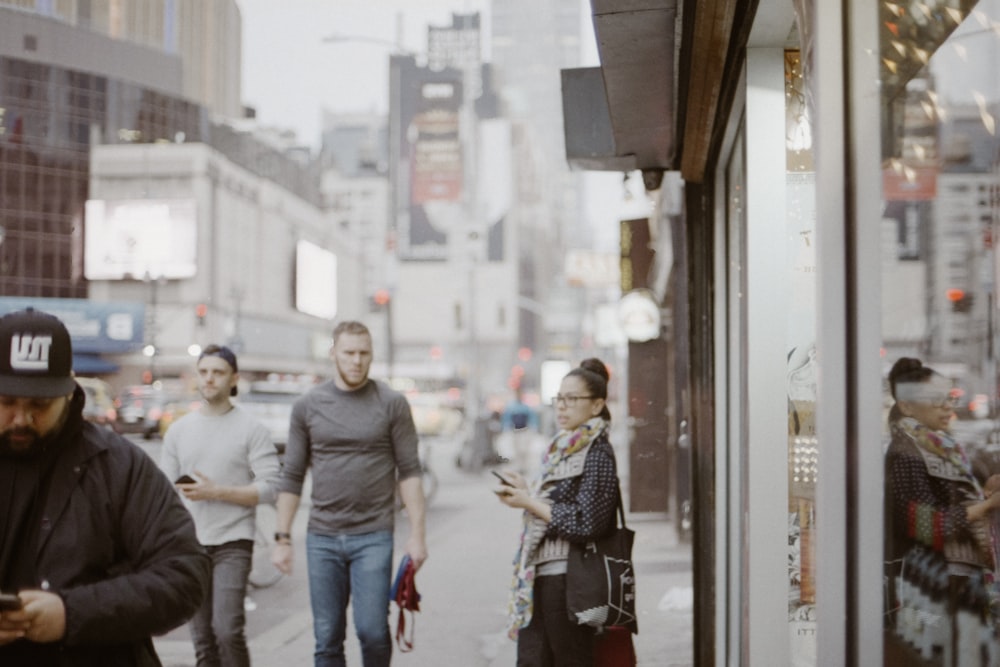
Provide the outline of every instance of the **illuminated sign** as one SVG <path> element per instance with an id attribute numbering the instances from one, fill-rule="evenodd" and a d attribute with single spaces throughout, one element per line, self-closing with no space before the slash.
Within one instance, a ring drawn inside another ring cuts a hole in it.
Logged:
<path id="1" fill-rule="evenodd" d="M 140 279 L 147 277 L 174 279 L 190 278 L 196 275 L 197 219 L 194 199 L 168 200 L 87 200 L 85 209 L 84 266 L 85 277 L 90 280 L 107 280 Z"/>
<path id="2" fill-rule="evenodd" d="M 295 290 L 295 306 L 298 311 L 324 319 L 333 319 L 337 313 L 337 260 L 336 255 L 312 243 L 299 240 L 296 247 Z"/>
<path id="3" fill-rule="evenodd" d="M 644 342 L 660 338 L 661 318 L 660 310 L 650 291 L 646 289 L 638 289 L 623 295 L 619 303 L 619 316 L 621 327 L 629 341 Z"/>

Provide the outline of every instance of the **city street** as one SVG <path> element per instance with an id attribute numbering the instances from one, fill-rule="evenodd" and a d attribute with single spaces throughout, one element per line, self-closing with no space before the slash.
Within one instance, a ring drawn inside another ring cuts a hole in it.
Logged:
<path id="1" fill-rule="evenodd" d="M 515 662 L 515 645 L 503 634 L 512 560 L 520 530 L 520 515 L 499 503 L 491 492 L 492 478 L 487 471 L 465 472 L 454 465 L 459 446 L 457 442 L 437 441 L 431 448 L 430 464 L 441 483 L 428 511 L 429 559 L 415 579 L 423 600 L 415 622 L 415 651 L 406 654 L 395 649 L 393 665 L 480 667 L 512 666 Z M 652 667 L 683 667 L 693 665 L 690 552 L 688 545 L 678 544 L 666 513 L 628 515 L 629 525 L 637 532 L 634 556 L 637 572 L 640 634 L 634 637 L 640 665 Z M 294 573 L 266 589 L 249 591 L 247 619 L 251 654 L 256 665 L 306 666 L 312 662 L 312 635 L 303 544 L 307 509 L 303 502 L 293 532 L 297 551 Z M 193 653 L 186 628 L 180 628 L 155 641 L 165 667 L 194 667 Z M 350 627 L 346 649 L 349 665 L 360 665 L 360 652 Z M 403 515 L 397 525 L 397 546 L 405 540 L 407 525 Z M 158 442 L 139 442 L 152 456 L 158 456 Z M 394 632 L 397 610 L 392 604 L 390 620 Z"/>

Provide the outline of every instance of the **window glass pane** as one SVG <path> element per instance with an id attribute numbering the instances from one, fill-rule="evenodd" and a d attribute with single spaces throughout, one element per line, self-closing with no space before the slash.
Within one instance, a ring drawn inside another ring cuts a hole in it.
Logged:
<path id="1" fill-rule="evenodd" d="M 882 341 L 885 420 L 880 440 L 885 453 L 885 665 L 1000 665 L 1000 647 L 995 630 L 996 572 L 1000 494 L 992 497 L 990 475 L 1000 472 L 1000 432 L 996 423 L 998 394 L 996 261 L 993 242 L 1000 213 L 1000 148 L 995 121 L 1000 110 L 1000 0 L 953 0 L 938 2 L 880 2 L 880 38 L 882 109 Z"/>
<path id="2" fill-rule="evenodd" d="M 816 337 L 816 259 L 814 245 L 816 220 L 815 189 L 811 131 L 801 53 L 797 49 L 785 52 L 785 113 L 787 266 L 789 293 L 787 348 L 788 444 L 789 612 L 791 655 L 795 665 L 816 665 L 816 581 L 814 536 L 816 510 L 815 506 L 819 451 L 816 433 L 817 368 Z"/>

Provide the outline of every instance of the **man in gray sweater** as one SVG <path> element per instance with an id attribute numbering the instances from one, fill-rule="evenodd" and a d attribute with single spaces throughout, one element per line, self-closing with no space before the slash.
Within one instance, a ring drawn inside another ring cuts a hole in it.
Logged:
<path id="1" fill-rule="evenodd" d="M 252 561 L 256 505 L 275 502 L 280 463 L 268 430 L 252 416 L 232 403 L 231 397 L 237 394 L 238 368 L 235 354 L 226 346 L 210 345 L 203 350 L 197 363 L 198 389 L 204 402 L 199 410 L 189 413 L 172 425 L 165 434 L 160 467 L 176 485 L 194 520 L 199 542 L 205 546 L 212 560 L 212 580 L 208 596 L 190 623 L 198 667 L 249 667 L 250 661 L 245 635 L 244 597 Z"/>
<path id="2" fill-rule="evenodd" d="M 368 376 L 372 355 L 371 334 L 361 322 L 342 322 L 334 329 L 331 353 L 336 369 L 334 378 L 307 392 L 293 407 L 277 506 L 277 530 L 272 560 L 279 569 L 290 574 L 293 559 L 290 529 L 298 505 L 307 468 L 312 467 L 312 503 L 306 537 L 308 571 L 316 646 L 315 667 L 343 667 L 347 606 L 353 592 L 353 619 L 360 643 L 365 667 L 388 667 L 393 648 L 388 625 L 389 600 L 392 572 L 393 535 L 396 482 L 410 522 L 410 534 L 404 548 L 418 569 L 426 558 L 425 511 L 416 430 L 406 397 Z"/>

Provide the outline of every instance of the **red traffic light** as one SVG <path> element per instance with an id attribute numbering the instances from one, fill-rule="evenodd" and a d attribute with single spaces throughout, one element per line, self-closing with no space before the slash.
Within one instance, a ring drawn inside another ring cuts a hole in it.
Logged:
<path id="1" fill-rule="evenodd" d="M 961 289 L 957 288 L 951 288 L 946 291 L 946 296 L 949 301 L 954 302 L 961 301 L 965 296 L 965 291 Z"/>
<path id="2" fill-rule="evenodd" d="M 384 306 L 388 304 L 390 300 L 390 292 L 386 289 L 379 289 L 374 293 L 373 298 L 374 303 L 380 306 Z"/>
<path id="3" fill-rule="evenodd" d="M 195 312 L 196 316 L 200 318 L 204 318 L 207 314 L 207 304 L 203 303 L 198 303 L 195 308 Z"/>

